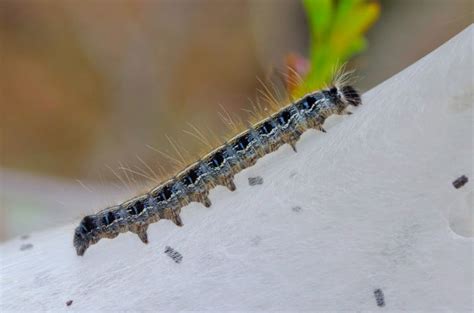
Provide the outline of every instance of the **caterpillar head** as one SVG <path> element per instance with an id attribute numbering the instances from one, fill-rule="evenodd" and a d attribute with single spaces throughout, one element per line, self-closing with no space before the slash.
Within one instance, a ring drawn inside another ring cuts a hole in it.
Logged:
<path id="1" fill-rule="evenodd" d="M 361 98 L 359 94 L 352 86 L 346 85 L 347 86 L 343 86 L 338 89 L 338 93 L 341 100 L 347 105 L 357 106 L 361 104 Z"/>

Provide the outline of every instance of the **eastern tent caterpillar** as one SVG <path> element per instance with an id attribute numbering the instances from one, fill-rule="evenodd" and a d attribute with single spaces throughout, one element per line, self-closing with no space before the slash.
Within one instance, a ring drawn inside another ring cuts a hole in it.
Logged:
<path id="1" fill-rule="evenodd" d="M 78 255 L 82 256 L 90 245 L 97 243 L 102 238 L 114 238 L 121 233 L 130 231 L 138 235 L 142 242 L 148 243 L 147 230 L 149 224 L 164 219 L 170 220 L 178 226 L 183 226 L 180 216 L 181 209 L 191 202 L 199 202 L 208 207 L 212 206 L 208 196 L 211 189 L 218 185 L 226 186 L 230 191 L 234 191 L 236 187 L 233 181 L 234 175 L 256 163 L 258 159 L 265 155 L 275 151 L 284 144 L 289 144 L 296 153 L 295 144 L 307 129 L 316 129 L 325 132 L 323 126 L 325 119 L 334 114 L 342 115 L 351 113 L 346 110 L 349 105 L 356 106 L 361 104 L 360 94 L 351 86 L 341 81 L 335 83 L 331 88 L 310 93 L 251 126 L 187 167 L 168 180 L 163 182 L 158 186 L 147 193 L 138 196 L 121 204 L 104 209 L 96 214 L 85 216 L 75 230 L 73 243 Z M 347 78 L 344 74 L 339 78 Z"/>

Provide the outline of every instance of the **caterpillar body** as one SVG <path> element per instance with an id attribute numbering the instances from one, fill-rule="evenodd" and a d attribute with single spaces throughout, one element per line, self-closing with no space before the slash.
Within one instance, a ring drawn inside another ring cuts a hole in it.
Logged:
<path id="1" fill-rule="evenodd" d="M 121 204 L 107 208 L 95 214 L 85 216 L 75 230 L 73 242 L 77 255 L 82 256 L 90 245 L 97 243 L 101 238 L 115 238 L 121 233 L 129 231 L 137 234 L 143 243 L 148 243 L 147 231 L 148 225 L 163 219 L 168 219 L 178 226 L 183 226 L 180 214 L 182 208 L 192 202 L 199 202 L 208 207 L 212 206 L 208 196 L 211 189 L 218 185 L 225 186 L 232 192 L 236 189 L 233 179 L 237 173 L 255 164 L 259 158 L 276 150 L 284 144 L 289 144 L 296 153 L 295 144 L 303 133 L 309 129 L 316 129 L 325 132 L 323 125 L 326 119 L 331 115 L 352 114 L 346 110 L 349 105 L 356 106 L 361 104 L 360 94 L 351 86 L 340 82 L 331 87 L 323 90 L 310 93 L 286 106 L 232 138 L 155 188 L 144 194 L 140 195 Z"/>

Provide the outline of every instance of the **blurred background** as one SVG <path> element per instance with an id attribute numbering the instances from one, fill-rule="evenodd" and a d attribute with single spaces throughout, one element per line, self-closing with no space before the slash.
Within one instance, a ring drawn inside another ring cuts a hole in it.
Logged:
<path id="1" fill-rule="evenodd" d="M 193 156 L 203 145 L 182 131 L 191 129 L 188 123 L 210 129 L 218 135 L 224 130 L 218 114 L 223 108 L 231 114 L 244 117 L 262 86 L 257 79 L 272 81 L 294 95 L 302 91 L 283 75 L 290 66 L 303 77 L 309 88 L 316 88 L 329 79 L 330 71 L 336 62 L 348 62 L 348 68 L 356 69 L 358 89 L 366 91 L 413 63 L 471 24 L 473 20 L 473 4 L 471 0 L 387 0 L 373 1 L 351 0 L 293 0 L 129 0 L 90 0 L 86 1 L 40 0 L 0 0 L 0 163 L 0 240 L 71 222 L 132 195 L 141 188 L 152 171 L 167 170 L 172 164 L 149 146 L 173 154 L 168 136 Z M 127 167 L 144 175 L 122 172 L 121 167 Z"/>

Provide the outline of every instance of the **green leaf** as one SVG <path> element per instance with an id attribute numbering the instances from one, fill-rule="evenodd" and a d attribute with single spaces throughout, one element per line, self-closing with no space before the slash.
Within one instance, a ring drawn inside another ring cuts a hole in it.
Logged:
<path id="1" fill-rule="evenodd" d="M 303 0 L 303 6 L 307 15 L 310 32 L 310 49 L 309 54 L 311 69 L 304 78 L 304 82 L 301 87 L 297 89 L 293 92 L 293 96 L 299 96 L 311 90 L 317 89 L 322 87 L 331 80 L 337 66 L 345 63 L 354 55 L 361 52 L 366 49 L 367 43 L 364 37 L 365 32 L 369 29 L 378 18 L 380 11 L 380 7 L 377 2 L 366 0 Z"/>
<path id="2" fill-rule="evenodd" d="M 303 4 L 307 13 L 308 21 L 310 25 L 310 29 L 313 37 L 322 38 L 327 31 L 330 27 L 331 22 L 333 13 L 333 0 L 303 0 Z"/>

